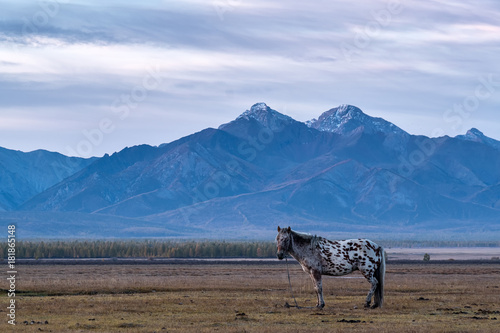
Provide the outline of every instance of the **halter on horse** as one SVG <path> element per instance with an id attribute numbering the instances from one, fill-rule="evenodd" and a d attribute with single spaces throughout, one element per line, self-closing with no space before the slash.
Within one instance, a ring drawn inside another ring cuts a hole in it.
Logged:
<path id="1" fill-rule="evenodd" d="M 360 270 L 362 274 L 371 284 L 371 288 L 366 298 L 365 307 L 369 307 L 374 295 L 374 304 L 370 307 L 374 308 L 383 306 L 383 294 L 385 271 L 385 255 L 382 247 L 367 239 L 356 239 L 331 241 L 321 237 L 295 232 L 290 227 L 282 229 L 278 226 L 277 245 L 277 257 L 281 260 L 288 254 L 295 258 L 300 264 L 305 272 L 310 274 L 318 299 L 317 308 L 323 308 L 325 304 L 323 297 L 321 275 L 341 276 L 348 274 L 356 270 Z"/>

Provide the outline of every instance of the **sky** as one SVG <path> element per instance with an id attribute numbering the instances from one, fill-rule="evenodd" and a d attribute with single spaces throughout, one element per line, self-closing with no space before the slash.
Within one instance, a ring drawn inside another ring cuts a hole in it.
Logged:
<path id="1" fill-rule="evenodd" d="M 384 118 L 410 133 L 435 137 L 445 135 L 455 136 L 475 127 L 488 136 L 500 140 L 500 2 L 496 0 L 457 1 L 453 0 L 418 1 L 414 0 L 302 1 L 245 0 L 93 1 L 47 0 L 43 1 L 0 1 L 0 147 L 25 151 L 44 149 L 80 157 L 99 156 L 139 144 L 159 145 L 205 129 L 229 122 L 258 102 L 265 102 L 270 107 L 299 121 L 309 120 L 340 104 L 353 104 L 371 116 Z"/>

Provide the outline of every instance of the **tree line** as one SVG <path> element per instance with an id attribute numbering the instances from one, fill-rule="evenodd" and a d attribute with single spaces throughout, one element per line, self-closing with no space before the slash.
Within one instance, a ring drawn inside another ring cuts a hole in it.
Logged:
<path id="1" fill-rule="evenodd" d="M 32 258 L 36 259 L 51 258 L 115 258 L 153 257 L 174 258 L 210 258 L 233 257 L 261 258 L 274 257 L 276 252 L 276 244 L 272 242 L 236 242 L 214 241 L 175 241 L 153 240 L 142 241 L 130 240 L 110 240 L 78 241 L 16 241 L 16 258 Z M 8 243 L 0 243 L 0 258 L 7 258 Z"/>
<path id="2" fill-rule="evenodd" d="M 74 240 L 70 241 L 16 241 L 16 258 L 31 258 L 35 259 L 52 258 L 131 258 L 138 257 L 189 258 L 210 258 L 233 257 L 258 258 L 270 258 L 276 255 L 276 242 L 266 241 L 244 242 L 222 241 L 184 241 L 162 240 L 93 240 L 87 241 Z M 397 247 L 409 248 L 430 247 L 500 247 L 500 241 L 409 241 L 401 240 L 377 241 L 378 244 L 386 248 Z M 0 242 L 0 258 L 7 258 L 8 252 L 8 242 Z"/>

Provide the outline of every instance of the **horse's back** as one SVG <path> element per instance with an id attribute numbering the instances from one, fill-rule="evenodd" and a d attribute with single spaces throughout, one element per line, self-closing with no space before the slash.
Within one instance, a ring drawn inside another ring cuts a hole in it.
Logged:
<path id="1" fill-rule="evenodd" d="M 331 241 L 323 238 L 319 244 L 323 265 L 323 274 L 330 275 L 345 275 L 359 269 L 363 273 L 376 268 L 380 264 L 382 248 L 374 242 L 367 239 L 352 239 Z"/>

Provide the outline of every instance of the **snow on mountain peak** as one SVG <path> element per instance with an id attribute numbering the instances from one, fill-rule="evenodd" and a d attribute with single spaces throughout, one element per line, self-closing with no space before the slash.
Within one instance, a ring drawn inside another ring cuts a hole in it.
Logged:
<path id="1" fill-rule="evenodd" d="M 267 105 L 266 103 L 260 102 L 261 103 L 257 103 L 252 106 L 249 111 L 254 113 L 264 111 L 271 110 Z"/>
<path id="2" fill-rule="evenodd" d="M 389 133 L 408 135 L 407 133 L 391 123 L 381 118 L 372 117 L 365 114 L 358 108 L 351 105 L 344 104 L 324 112 L 316 121 L 316 119 L 306 122 L 306 125 L 317 130 L 331 132 L 339 134 L 344 134 L 349 133 L 361 127 L 362 127 L 363 131 L 370 134 L 380 132 L 391 134 Z"/>
<path id="3" fill-rule="evenodd" d="M 261 122 L 267 118 L 268 118 L 269 114 L 275 112 L 273 113 L 277 113 L 277 112 L 273 110 L 264 103 L 260 102 L 262 103 L 257 103 L 252 106 L 249 110 L 247 110 L 240 115 L 237 119 L 244 118 L 244 119 L 248 119 L 252 118 L 257 120 Z"/>
<path id="4" fill-rule="evenodd" d="M 471 128 L 471 129 L 467 131 L 466 136 L 470 138 L 475 138 L 482 137 L 480 138 L 484 137 L 484 134 L 479 130 L 475 128 Z"/>
<path id="5" fill-rule="evenodd" d="M 265 103 L 255 103 L 249 110 L 247 110 L 237 117 L 236 121 L 242 119 L 248 120 L 253 119 L 257 121 L 266 127 L 274 131 L 282 129 L 284 125 L 287 125 L 295 121 L 294 119 L 288 116 L 282 114 L 272 109 Z M 219 127 L 219 129 L 224 129 L 228 124 L 224 124 Z"/>
<path id="6" fill-rule="evenodd" d="M 467 131 L 465 135 L 460 135 L 456 136 L 456 138 L 467 141 L 477 142 L 485 144 L 498 150 L 500 150 L 500 142 L 485 135 L 479 130 L 475 128 L 471 128 L 471 129 Z"/>
<path id="7" fill-rule="evenodd" d="M 343 104 L 336 108 L 331 109 L 323 113 L 319 118 L 311 127 L 318 129 L 322 131 L 334 132 L 340 127 L 348 122 L 353 119 L 357 119 L 358 121 L 363 122 L 363 118 L 364 114 L 360 109 L 354 106 Z"/>

